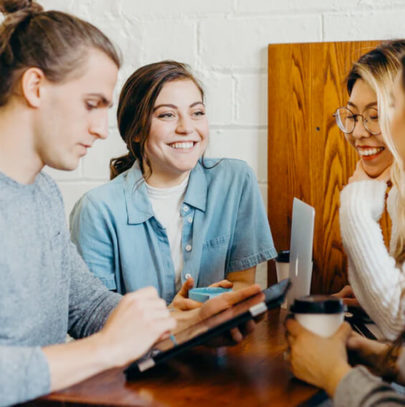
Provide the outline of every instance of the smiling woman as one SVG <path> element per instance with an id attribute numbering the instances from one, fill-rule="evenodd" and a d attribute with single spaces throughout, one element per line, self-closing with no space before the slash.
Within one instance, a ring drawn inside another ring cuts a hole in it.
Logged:
<path id="1" fill-rule="evenodd" d="M 405 283 L 401 278 L 403 263 L 403 245 L 399 239 L 401 226 L 397 196 L 403 188 L 393 188 L 389 193 L 387 201 L 388 212 L 393 224 L 389 253 L 386 248 L 378 221 L 384 209 L 387 190 L 387 182 L 391 186 L 391 164 L 396 150 L 390 132 L 391 109 L 391 96 L 394 80 L 401 66 L 399 58 L 405 50 L 405 40 L 397 40 L 384 43 L 375 49 L 364 55 L 354 65 L 348 76 L 347 87 L 350 97 L 346 109 L 349 113 L 344 116 L 339 108 L 336 115 L 337 122 L 351 144 L 356 148 L 361 158 L 354 173 L 340 195 L 340 210 L 339 214 L 342 240 L 348 259 L 348 277 L 352 290 L 346 288 L 345 292 L 353 293 L 360 304 L 370 316 L 388 339 L 393 339 L 402 331 L 405 324 L 405 303 L 402 298 Z"/>
<path id="2" fill-rule="evenodd" d="M 344 124 L 344 131 L 348 140 L 353 146 L 359 154 L 363 168 L 369 176 L 375 177 L 381 174 L 392 162 L 392 156 L 385 144 L 381 132 L 378 119 L 379 117 L 376 94 L 370 86 L 362 79 L 358 79 L 355 83 L 351 91 L 350 97 L 346 108 L 342 108 L 338 110 Z M 342 114 L 343 109 L 346 111 Z"/>
<path id="3" fill-rule="evenodd" d="M 390 195 L 390 207 L 395 233 L 392 246 L 397 249 L 391 259 L 384 249 L 376 220 L 385 189 L 385 182 L 367 179 L 363 173 L 363 181 L 355 182 L 355 190 L 363 192 L 363 197 L 367 192 L 367 200 L 354 207 L 351 221 L 354 225 L 351 230 L 354 234 L 354 256 L 352 263 L 357 265 L 357 256 L 361 259 L 369 258 L 369 263 L 364 263 L 364 270 L 355 270 L 356 273 L 364 272 L 363 279 L 356 276 L 356 280 L 364 283 L 362 296 L 367 295 L 369 305 L 373 303 L 374 316 L 387 318 L 381 326 L 393 337 L 392 333 L 400 328 L 401 334 L 393 344 L 381 343 L 354 334 L 347 323 L 342 324 L 339 330 L 329 338 L 323 338 L 308 331 L 293 319 L 289 319 L 286 324 L 292 370 L 297 377 L 326 390 L 333 399 L 333 406 L 403 406 L 405 402 L 403 392 L 395 393 L 394 389 L 381 379 L 403 385 L 405 376 L 404 317 L 404 261 L 400 259 L 405 250 L 403 224 L 404 220 L 403 213 L 405 202 L 403 195 L 404 186 L 394 177 L 394 185 Z M 387 94 L 393 93 L 393 111 L 391 128 L 384 132 L 386 143 L 392 147 L 395 168 L 404 177 L 405 145 L 405 57 L 401 57 L 402 68 L 392 91 L 392 81 Z M 352 356 L 356 356 L 356 367 L 350 367 L 346 348 L 352 351 Z M 398 42 L 386 44 L 376 51 L 383 52 L 391 49 Z M 355 229 L 360 226 L 364 231 Z M 384 69 L 378 71 L 383 75 Z M 361 244 L 363 254 L 359 249 Z"/>
<path id="4" fill-rule="evenodd" d="M 149 175 L 145 177 L 149 185 L 156 187 L 168 187 L 180 184 L 188 175 L 204 152 L 208 142 L 208 123 L 201 92 L 192 80 L 186 79 L 169 82 L 163 87 L 156 100 L 152 115 L 150 129 L 147 141 L 145 145 L 145 153 L 149 160 L 143 166 L 148 166 L 147 171 Z"/>
<path id="5" fill-rule="evenodd" d="M 373 50 L 360 58 L 353 66 L 347 77 L 347 87 L 349 99 L 345 107 L 338 108 L 335 114 L 337 124 L 345 135 L 347 140 L 358 152 L 362 169 L 372 178 L 377 177 L 392 164 L 392 155 L 385 143 L 380 124 L 379 116 L 387 117 L 388 113 L 388 101 L 380 98 L 380 104 L 377 103 L 377 94 L 375 89 L 384 89 L 386 85 L 384 81 L 388 80 L 391 72 L 397 70 L 398 66 L 391 66 L 380 50 Z M 388 52 L 395 54 L 395 47 L 399 47 L 398 54 L 402 50 L 400 42 L 396 42 Z M 382 65 L 383 75 L 375 74 Z"/>
<path id="6" fill-rule="evenodd" d="M 253 171 L 243 161 L 227 159 L 205 159 L 204 154 L 208 142 L 209 132 L 202 87 L 185 65 L 174 61 L 165 61 L 145 66 L 134 72 L 123 87 L 118 108 L 118 122 L 121 136 L 128 146 L 129 154 L 111 161 L 112 181 L 86 194 L 76 205 L 71 216 L 72 237 L 91 270 L 111 289 L 124 293 L 149 285 L 155 286 L 166 301 L 181 309 L 197 308 L 200 304 L 188 298 L 188 291 L 191 287 L 214 285 L 238 289 L 254 282 L 256 265 L 276 256 L 264 207 Z"/>

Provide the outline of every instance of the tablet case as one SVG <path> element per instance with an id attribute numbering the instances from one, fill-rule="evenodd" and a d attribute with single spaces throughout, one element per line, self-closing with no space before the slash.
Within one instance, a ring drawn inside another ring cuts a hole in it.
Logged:
<path id="1" fill-rule="evenodd" d="M 143 357 L 134 362 L 124 371 L 127 379 L 135 378 L 141 373 L 161 363 L 170 359 L 184 351 L 198 345 L 201 345 L 235 327 L 239 326 L 265 312 L 281 305 L 290 286 L 289 278 L 262 291 L 265 296 L 264 300 L 250 307 L 245 311 L 220 324 L 213 327 L 181 343 L 179 343 L 164 351 L 153 349 Z M 208 321 L 229 312 L 232 308 L 239 307 L 245 302 L 247 302 L 256 296 L 253 296 L 213 316 L 204 321 L 197 323 L 195 327 L 203 323 L 206 325 Z M 189 331 L 193 332 L 193 326 L 191 326 L 176 334 L 178 336 Z M 172 341 L 176 343 L 176 339 L 172 337 Z M 155 345 L 159 346 L 159 342 Z"/>

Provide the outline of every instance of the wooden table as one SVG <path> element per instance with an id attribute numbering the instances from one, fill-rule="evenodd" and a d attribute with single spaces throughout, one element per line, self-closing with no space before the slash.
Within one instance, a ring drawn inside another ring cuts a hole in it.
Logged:
<path id="1" fill-rule="evenodd" d="M 166 364 L 156 368 L 135 381 L 126 382 L 122 369 L 114 369 L 103 373 L 72 387 L 26 404 L 24 406 L 147 406 L 203 407 L 226 406 L 248 407 L 265 406 L 297 406 L 316 394 L 318 390 L 293 378 L 283 354 L 287 346 L 284 337 L 283 320 L 286 312 L 277 309 L 270 312 L 268 317 L 258 324 L 255 331 L 238 346 L 216 350 L 202 347 L 190 351 Z"/>

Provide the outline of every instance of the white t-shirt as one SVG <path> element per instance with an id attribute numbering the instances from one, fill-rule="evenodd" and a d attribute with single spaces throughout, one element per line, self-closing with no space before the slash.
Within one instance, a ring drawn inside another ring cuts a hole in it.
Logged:
<path id="1" fill-rule="evenodd" d="M 147 193 L 152 205 L 153 210 L 156 218 L 166 230 L 169 242 L 170 249 L 175 271 L 175 279 L 177 292 L 181 287 L 181 274 L 183 267 L 183 256 L 181 243 L 182 237 L 183 218 L 181 216 L 181 206 L 183 202 L 189 178 L 188 176 L 182 183 L 174 187 L 166 188 L 157 188 L 146 184 Z"/>

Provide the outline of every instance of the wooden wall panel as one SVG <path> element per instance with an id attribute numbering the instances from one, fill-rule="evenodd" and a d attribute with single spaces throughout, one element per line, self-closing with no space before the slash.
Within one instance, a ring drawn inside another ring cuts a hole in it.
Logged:
<path id="1" fill-rule="evenodd" d="M 341 243 L 338 214 L 340 191 L 352 174 L 358 159 L 357 154 L 347 142 L 335 123 L 332 115 L 337 107 L 346 104 L 348 98 L 345 86 L 345 78 L 353 62 L 361 55 L 377 45 L 379 41 L 316 43 L 298 44 L 271 44 L 268 49 L 268 206 L 269 220 L 277 250 L 289 248 L 291 223 L 292 199 L 296 196 L 315 207 L 314 265 L 312 285 L 312 292 L 333 292 L 341 288 L 347 281 L 346 272 L 347 264 Z M 383 221 L 383 227 L 386 238 L 389 232 L 388 222 L 386 216 Z M 269 283 L 276 280 L 272 270 L 269 274 Z"/>

